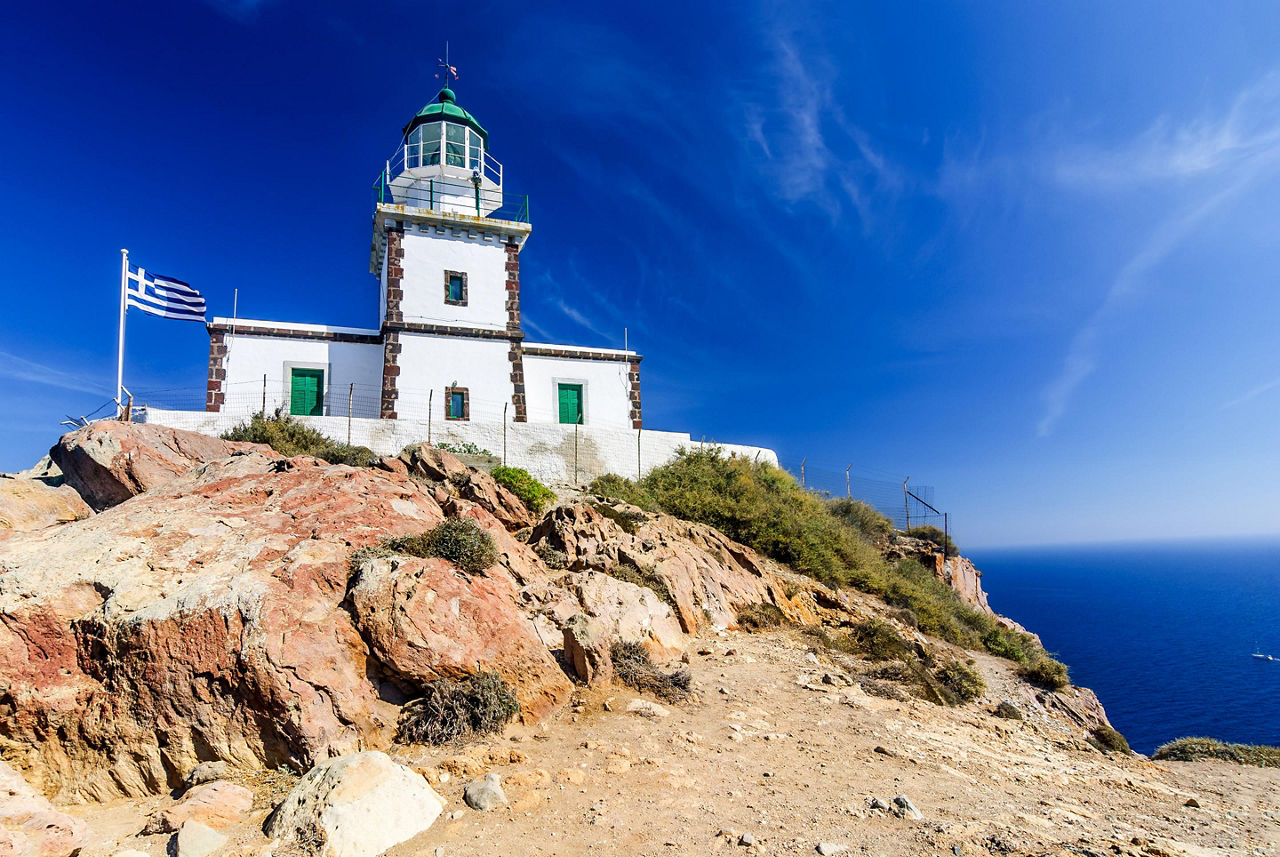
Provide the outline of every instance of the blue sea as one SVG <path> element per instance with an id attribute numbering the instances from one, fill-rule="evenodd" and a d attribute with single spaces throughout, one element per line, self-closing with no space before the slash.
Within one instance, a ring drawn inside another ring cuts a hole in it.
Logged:
<path id="1" fill-rule="evenodd" d="M 1138 752 L 1149 754 L 1159 745 L 1179 737 L 1201 735 L 1234 742 L 1280 745 L 1280 539 L 1115 544 L 1088 546 L 990 549 L 971 552 L 993 609 L 1016 620 L 1041 636 L 1046 648 L 1069 666 L 1073 683 L 1096 690 L 1112 722 Z M 1252 658 L 1254 650 L 1276 655 L 1275 662 Z"/>

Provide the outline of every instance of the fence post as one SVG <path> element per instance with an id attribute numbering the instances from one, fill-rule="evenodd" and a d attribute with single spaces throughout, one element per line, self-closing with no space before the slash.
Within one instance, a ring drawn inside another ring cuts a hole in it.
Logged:
<path id="1" fill-rule="evenodd" d="M 261 415 L 265 418 L 265 414 L 267 391 L 267 376 L 264 372 L 263 380 L 262 403 Z"/>
<path id="2" fill-rule="evenodd" d="M 430 446 L 432 434 L 431 432 L 432 426 L 432 404 L 434 389 L 429 390 L 428 411 L 428 433 L 427 442 Z"/>
<path id="3" fill-rule="evenodd" d="M 806 477 L 805 473 L 806 469 L 807 456 L 802 459 L 800 468 L 801 470 L 801 481 L 802 489 L 806 489 Z"/>
<path id="4" fill-rule="evenodd" d="M 909 496 L 908 486 L 909 478 L 908 477 L 903 481 L 904 501 L 904 505 L 906 525 L 905 530 L 908 531 L 911 529 L 910 524 Z"/>
<path id="5" fill-rule="evenodd" d="M 943 552 L 944 564 L 948 555 L 949 535 L 949 513 L 944 513 L 944 531 Z"/>
<path id="6" fill-rule="evenodd" d="M 507 457 L 507 423 L 508 403 L 504 402 L 503 417 L 503 441 L 502 464 L 505 468 Z"/>
<path id="7" fill-rule="evenodd" d="M 850 471 L 852 466 L 852 462 L 846 469 L 846 493 L 847 499 L 851 499 L 851 484 Z"/>
<path id="8" fill-rule="evenodd" d="M 637 429 L 637 483 L 641 478 L 642 469 L 641 458 L 641 437 L 642 429 Z"/>
<path id="9" fill-rule="evenodd" d="M 352 382 L 349 387 L 348 406 L 347 443 L 349 447 L 351 443 L 353 401 L 354 383 Z"/>
<path id="10" fill-rule="evenodd" d="M 575 423 L 574 434 L 574 484 L 578 483 L 579 473 L 578 446 L 579 440 L 579 435 L 578 424 Z"/>

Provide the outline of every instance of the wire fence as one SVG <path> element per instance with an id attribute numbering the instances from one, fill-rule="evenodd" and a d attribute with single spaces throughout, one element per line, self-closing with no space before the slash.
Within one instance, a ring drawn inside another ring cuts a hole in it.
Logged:
<path id="1" fill-rule="evenodd" d="M 895 528 L 904 531 L 923 526 L 933 526 L 950 536 L 953 530 L 950 513 L 939 508 L 934 487 L 892 478 L 880 471 L 851 464 L 844 470 L 808 463 L 808 459 L 787 459 L 780 462 L 806 489 L 830 498 L 846 497 L 866 503 L 890 520 Z M 223 384 L 220 413 L 245 420 L 255 414 L 291 411 L 291 392 L 285 378 L 270 378 Z M 315 415 L 356 419 L 376 419 L 381 416 L 382 392 L 380 385 L 349 382 L 326 386 L 314 408 Z M 398 419 L 434 423 L 442 429 L 458 419 L 450 412 L 449 389 L 401 388 L 393 407 Z M 134 406 L 181 411 L 205 411 L 207 400 L 205 389 L 180 387 L 138 391 L 134 396 Z M 515 412 L 508 398 L 477 396 L 468 390 L 465 403 L 467 423 L 511 423 Z M 624 475 L 635 476 L 634 467 Z"/>
<path id="2" fill-rule="evenodd" d="M 933 526 L 947 534 L 951 532 L 950 513 L 937 508 L 934 487 L 912 483 L 909 478 L 899 481 L 884 477 L 884 473 L 876 472 L 874 476 L 860 473 L 857 465 L 851 464 L 843 471 L 808 463 L 807 459 L 789 459 L 782 464 L 805 488 L 828 497 L 845 497 L 866 503 L 890 520 L 895 528 L 904 531 L 923 526 Z"/>

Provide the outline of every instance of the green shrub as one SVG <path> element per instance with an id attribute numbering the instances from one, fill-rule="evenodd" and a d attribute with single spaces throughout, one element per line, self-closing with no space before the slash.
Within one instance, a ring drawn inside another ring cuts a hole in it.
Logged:
<path id="1" fill-rule="evenodd" d="M 1012 703 L 1007 701 L 1001 701 L 994 711 L 994 715 L 1002 719 L 1023 720 L 1024 717 L 1021 711 Z"/>
<path id="2" fill-rule="evenodd" d="M 397 741 L 401 743 L 430 744 L 437 745 L 462 738 L 499 732 L 521 710 L 513 691 L 496 672 L 480 671 L 461 680 L 441 678 L 428 685 L 425 695 L 408 703 L 402 708 L 398 726 Z"/>
<path id="3" fill-rule="evenodd" d="M 536 546 L 535 551 L 549 569 L 556 570 L 561 570 L 567 568 L 569 564 L 569 559 L 567 553 L 554 548 L 543 541 Z"/>
<path id="4" fill-rule="evenodd" d="M 939 682 L 953 693 L 963 702 L 969 702 L 979 697 L 986 689 L 985 681 L 977 671 L 962 663 L 956 661 L 942 667 L 936 671 L 935 676 Z"/>
<path id="5" fill-rule="evenodd" d="M 1216 739 L 1205 737 L 1186 737 L 1167 743 L 1157 748 L 1152 758 L 1158 760 L 1183 761 L 1194 761 L 1202 759 L 1214 759 L 1232 762 L 1238 764 L 1265 767 L 1280 767 L 1280 747 L 1264 745 L 1249 745 L 1223 742 Z"/>
<path id="6" fill-rule="evenodd" d="M 1018 670 L 1020 676 L 1031 683 L 1050 690 L 1060 690 L 1068 686 L 1069 680 L 1067 667 L 1044 652 L 1038 654 Z"/>
<path id="7" fill-rule="evenodd" d="M 378 455 L 366 447 L 354 446 L 331 439 L 320 432 L 302 423 L 281 409 L 277 409 L 272 415 L 255 414 L 248 420 L 233 427 L 220 436 L 225 440 L 267 444 L 278 453 L 290 457 L 298 455 L 310 455 L 334 464 L 345 464 L 353 466 L 368 466 L 378 459 Z"/>
<path id="8" fill-rule="evenodd" d="M 491 475 L 495 480 L 513 493 L 534 513 L 541 513 L 556 496 L 553 492 L 522 468 L 499 466 L 492 469 Z"/>
<path id="9" fill-rule="evenodd" d="M 466 455 L 487 456 L 492 457 L 493 453 L 487 449 L 482 448 L 469 441 L 460 443 L 438 442 L 433 444 L 434 448 L 456 455 Z"/>
<path id="10" fill-rule="evenodd" d="M 968 606 L 930 570 L 911 558 L 891 565 L 868 541 L 868 533 L 882 532 L 887 523 L 876 512 L 852 501 L 827 501 L 804 489 L 786 472 L 770 464 L 722 454 L 717 447 L 680 450 L 676 458 L 635 482 L 616 475 L 601 476 L 589 486 L 594 493 L 718 528 L 728 536 L 795 570 L 834 587 L 849 586 L 880 597 L 892 607 L 909 612 L 919 630 L 968 649 L 984 649 L 1024 665 L 1045 656 L 1030 636 L 998 626 L 993 616 Z M 848 643 L 845 637 L 826 635 L 834 647 Z"/>
<path id="11" fill-rule="evenodd" d="M 382 542 L 385 547 L 394 552 L 420 557 L 435 557 L 448 560 L 461 570 L 472 573 L 478 573 L 493 565 L 498 560 L 498 553 L 491 536 L 470 518 L 447 519 L 428 532 L 415 535 L 390 538 Z"/>
<path id="12" fill-rule="evenodd" d="M 1089 743 L 1101 750 L 1108 753 L 1113 752 L 1127 755 L 1132 752 L 1128 743 L 1122 734 L 1108 725 L 1103 724 L 1090 731 Z"/>
<path id="13" fill-rule="evenodd" d="M 954 543 L 942 529 L 932 525 L 923 525 L 921 526 L 913 527 L 906 531 L 906 535 L 916 538 L 932 542 L 940 547 L 945 546 L 948 555 L 956 555 L 958 551 Z"/>
<path id="14" fill-rule="evenodd" d="M 678 517 L 714 526 L 727 535 L 798 571 L 832 585 L 861 585 L 876 577 L 882 563 L 876 551 L 827 510 L 825 501 L 801 488 L 790 474 L 770 464 L 737 457 L 724 457 L 716 446 L 678 452 L 676 459 L 651 471 L 639 484 L 663 511 Z"/>
<path id="15" fill-rule="evenodd" d="M 893 530 L 892 522 L 870 505 L 858 500 L 841 498 L 829 501 L 828 508 L 832 514 L 857 532 L 863 539 L 873 542 L 884 541 Z"/>
<path id="16" fill-rule="evenodd" d="M 846 644 L 843 648 L 850 653 L 859 655 L 875 661 L 908 661 L 914 659 L 914 650 L 910 643 L 888 624 L 875 619 L 870 619 L 855 624 L 846 635 Z"/>
<path id="17" fill-rule="evenodd" d="M 638 507 L 652 513 L 660 511 L 657 501 L 647 490 L 637 483 L 615 474 L 604 474 L 591 482 L 587 487 L 589 493 L 609 499 L 621 501 Z"/>
<path id="18" fill-rule="evenodd" d="M 617 640 L 612 643 L 610 652 L 615 674 L 624 684 L 642 692 L 649 692 L 668 702 L 678 702 L 688 697 L 692 687 L 692 675 L 686 667 L 670 672 L 663 672 L 654 665 L 648 652 L 640 642 Z"/>
<path id="19" fill-rule="evenodd" d="M 751 632 L 779 627 L 785 623 L 785 616 L 781 609 L 771 603 L 753 603 L 745 606 L 738 611 L 736 618 L 740 628 Z"/>

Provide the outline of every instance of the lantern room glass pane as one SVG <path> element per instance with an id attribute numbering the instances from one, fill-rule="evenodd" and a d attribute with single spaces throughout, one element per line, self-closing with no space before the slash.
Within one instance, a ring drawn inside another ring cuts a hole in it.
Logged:
<path id="1" fill-rule="evenodd" d="M 445 127 L 446 137 L 446 165 L 460 167 L 464 166 L 465 130 L 464 126 L 446 123 Z"/>
<path id="2" fill-rule="evenodd" d="M 440 164 L 441 128 L 441 122 L 427 125 L 419 126 L 422 133 L 422 165 L 427 166 Z"/>
<path id="3" fill-rule="evenodd" d="M 410 132 L 406 145 L 406 167 L 410 169 L 417 168 L 421 163 L 421 157 L 422 125 Z"/>
<path id="4" fill-rule="evenodd" d="M 472 131 L 468 130 L 468 168 L 474 170 L 480 170 L 482 157 L 482 141 L 478 134 Z"/>

